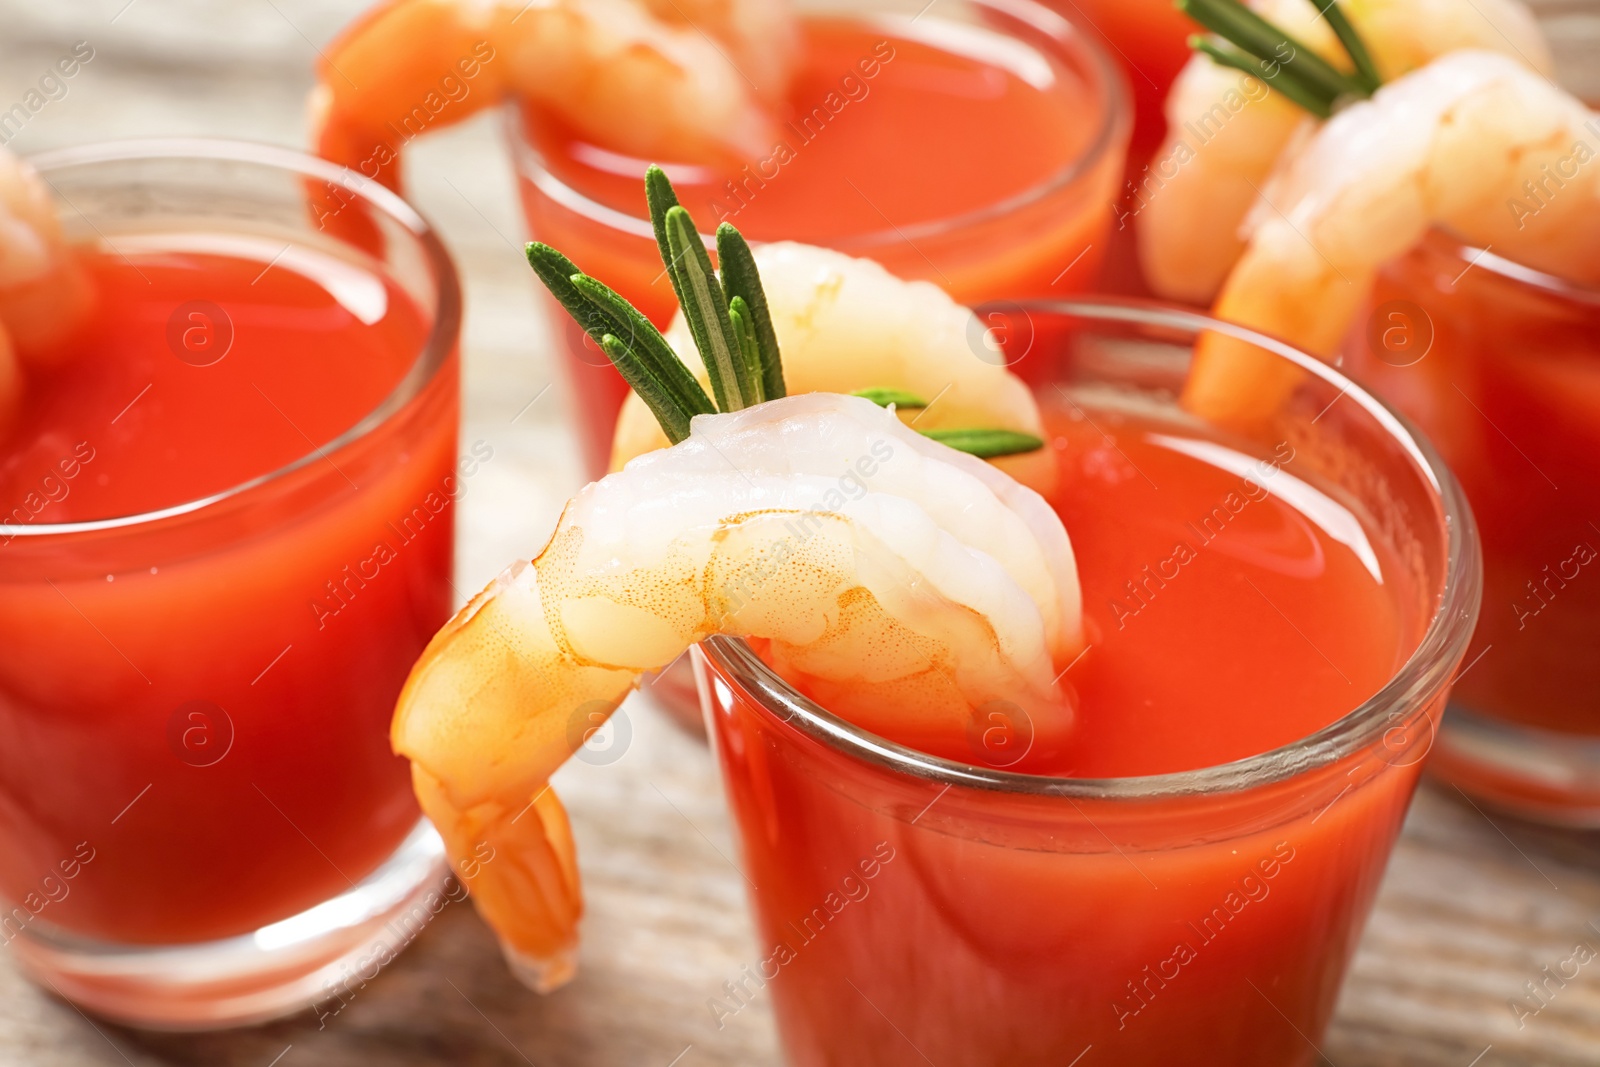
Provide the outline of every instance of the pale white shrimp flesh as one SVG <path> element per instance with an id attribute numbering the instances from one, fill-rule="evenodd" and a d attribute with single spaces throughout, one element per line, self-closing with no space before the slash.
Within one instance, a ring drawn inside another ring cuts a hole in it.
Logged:
<path id="1" fill-rule="evenodd" d="M 911 431 L 890 411 L 866 399 L 812 392 L 693 420 L 690 436 L 590 485 L 569 504 L 548 544 L 534 560 L 513 566 L 468 604 L 428 647 L 405 686 L 393 724 L 393 747 L 411 760 L 417 794 L 519 975 L 539 989 L 570 977 L 581 901 L 571 830 L 547 780 L 575 751 L 573 727 L 599 724 L 648 672 L 662 670 L 695 642 L 716 633 L 745 637 L 793 685 L 860 727 L 935 754 L 970 759 L 967 728 L 998 700 L 1026 715 L 1040 752 L 1058 747 L 1073 715 L 1054 678 L 1082 646 L 1081 596 L 1070 541 L 1049 504 L 993 467 Z"/>

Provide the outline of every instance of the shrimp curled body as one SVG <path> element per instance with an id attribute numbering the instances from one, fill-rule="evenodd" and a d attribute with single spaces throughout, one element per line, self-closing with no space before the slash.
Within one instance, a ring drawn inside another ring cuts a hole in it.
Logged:
<path id="1" fill-rule="evenodd" d="M 699 163 L 757 156 L 770 145 L 767 106 L 783 96 L 797 41 L 793 18 L 779 0 L 405 0 L 384 0 L 341 34 L 326 50 L 309 103 L 314 143 L 323 156 L 400 189 L 400 148 L 421 132 L 457 123 L 513 95 L 608 149 L 633 156 Z"/>
<path id="2" fill-rule="evenodd" d="M 1278 71 L 1267 63 L 1258 77 L 1220 66 L 1205 55 L 1195 55 L 1181 72 L 1166 103 L 1168 133 L 1149 178 L 1140 181 L 1132 208 L 1146 280 L 1160 296 L 1198 303 L 1210 302 L 1244 249 L 1246 216 L 1263 192 L 1277 199 L 1267 184 L 1276 164 L 1297 139 L 1314 131 L 1317 123 L 1273 88 Z M 1531 12 L 1518 0 L 1345 0 L 1342 6 L 1367 45 L 1383 78 L 1395 80 L 1450 52 L 1469 49 L 1499 51 L 1543 74 L 1552 68 L 1550 53 Z M 1350 65 L 1318 5 L 1301 0 L 1256 0 L 1251 7 L 1336 66 Z"/>
<path id="3" fill-rule="evenodd" d="M 1600 123 L 1584 105 L 1544 78 L 1497 52 L 1462 51 L 1443 57 L 1336 114 L 1285 165 L 1274 180 L 1272 200 L 1257 205 L 1248 223 L 1249 244 L 1228 278 L 1213 310 L 1218 317 L 1289 340 L 1325 358 L 1335 355 L 1382 265 L 1412 249 L 1430 228 L 1440 227 L 1461 240 L 1537 269 L 1579 282 L 1600 282 L 1600 187 Z M 1195 410 L 1223 419 L 1276 405 L 1294 384 L 1295 368 L 1268 368 L 1261 354 L 1214 334 L 1200 343 L 1185 400 Z"/>
<path id="4" fill-rule="evenodd" d="M 391 732 L 395 749 L 412 760 L 416 793 L 520 976 L 539 989 L 570 977 L 581 901 L 570 829 L 547 779 L 647 673 L 665 668 L 692 644 L 714 633 L 745 637 L 792 684 L 858 726 L 935 753 L 970 759 L 966 732 L 979 710 L 1001 700 L 1026 715 L 1041 749 L 1057 744 L 1073 717 L 1053 678 L 1082 645 L 1080 592 L 1070 542 L 1048 503 L 992 467 L 907 429 L 892 412 L 860 398 L 813 392 L 694 420 L 688 440 L 640 458 L 578 494 L 537 559 L 511 567 L 473 600 L 429 645 L 401 696 Z"/>

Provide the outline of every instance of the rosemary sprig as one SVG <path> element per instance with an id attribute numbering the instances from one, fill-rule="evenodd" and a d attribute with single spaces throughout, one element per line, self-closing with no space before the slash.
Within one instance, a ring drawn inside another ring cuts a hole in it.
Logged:
<path id="1" fill-rule="evenodd" d="M 690 434 L 691 414 L 664 390 L 639 358 L 635 350 L 626 345 L 609 332 L 599 342 L 602 349 L 617 370 L 649 407 L 668 438 L 674 444 L 686 439 Z"/>
<path id="2" fill-rule="evenodd" d="M 1311 0 L 1327 20 L 1355 68 L 1352 74 L 1344 74 L 1298 40 L 1236 0 L 1174 0 L 1178 8 L 1233 46 L 1229 47 L 1195 36 L 1189 44 L 1222 65 L 1264 77 L 1289 100 L 1324 119 L 1329 116 L 1340 99 L 1369 97 L 1381 83 L 1368 48 L 1335 0 Z"/>
<path id="3" fill-rule="evenodd" d="M 1280 71 L 1280 76 L 1272 80 L 1273 87 L 1295 104 L 1319 118 L 1326 119 L 1332 115 L 1332 101 L 1318 94 L 1312 89 L 1304 85 L 1298 78 L 1286 76 Z M 1216 63 L 1257 76 L 1261 75 L 1261 61 L 1231 48 L 1220 46 L 1199 35 L 1193 35 L 1189 40 L 1190 47 L 1207 55 Z"/>
<path id="4" fill-rule="evenodd" d="M 665 173 L 652 166 L 646 176 L 647 199 L 661 255 L 713 387 L 714 403 L 655 326 L 618 293 L 586 274 L 555 248 L 536 242 L 525 246 L 530 265 L 555 298 L 600 347 L 627 382 L 646 403 L 673 444 L 686 439 L 694 415 L 736 410 L 786 395 L 781 358 L 764 291 L 750 248 L 736 229 L 724 223 L 717 231 L 717 248 L 723 271 L 720 281 L 688 212 L 680 204 Z M 1044 443 L 1033 435 L 997 429 L 942 429 L 921 431 L 928 437 L 985 459 L 1035 450 Z M 883 406 L 926 407 L 928 402 L 906 391 L 879 387 L 857 393 Z"/>

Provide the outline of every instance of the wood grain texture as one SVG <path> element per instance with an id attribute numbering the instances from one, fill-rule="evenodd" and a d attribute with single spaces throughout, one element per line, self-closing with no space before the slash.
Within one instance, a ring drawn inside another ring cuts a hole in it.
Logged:
<path id="1" fill-rule="evenodd" d="M 705 1002 L 756 956 L 714 769 L 704 749 L 636 699 L 626 707 L 633 735 L 624 757 L 608 766 L 571 765 L 556 780 L 573 816 L 590 900 L 580 978 L 552 997 L 537 998 L 512 982 L 471 908 L 452 905 L 407 952 L 332 1017 L 305 1016 L 242 1032 L 194 1036 L 148 1035 L 97 1023 L 28 985 L 0 951 L 0 1066 L 103 1067 L 158 1064 L 231 1067 L 339 1067 L 358 1064 L 758 1067 L 777 1063 L 769 1005 L 759 1000 L 717 1030 Z M 1600 946 L 1600 857 L 1593 838 L 1532 829 L 1483 815 L 1449 791 L 1431 787 L 1418 797 L 1322 1052 L 1336 1067 L 1576 1067 L 1600 1063 L 1600 961 L 1592 965 L 1520 1024 L 1509 1002 L 1581 940 Z M 90 40 L 97 56 L 12 142 L 22 152 L 118 136 L 188 133 L 303 144 L 302 104 L 316 50 L 361 4 L 353 0 L 75 0 L 71 3 L 0 0 L 0 108 L 10 105 L 76 40 Z M 530 279 L 516 247 L 522 235 L 507 163 L 490 117 L 413 146 L 412 197 L 442 230 L 464 273 L 467 291 L 464 443 L 486 440 L 496 453 L 463 501 L 458 588 L 475 590 L 508 560 L 534 549 L 579 478 L 563 418 L 570 407 L 553 375 Z"/>

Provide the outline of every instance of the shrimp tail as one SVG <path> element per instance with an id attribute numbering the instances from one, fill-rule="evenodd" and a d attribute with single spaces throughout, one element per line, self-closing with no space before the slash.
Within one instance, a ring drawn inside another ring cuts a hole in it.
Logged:
<path id="1" fill-rule="evenodd" d="M 544 613 L 536 563 L 521 562 L 510 567 L 459 612 L 429 644 L 402 692 L 390 735 L 395 751 L 411 759 L 414 790 L 424 812 L 440 833 L 457 876 L 471 892 L 480 913 L 497 933 L 512 968 L 535 989 L 549 992 L 573 975 L 578 922 L 583 910 L 571 831 L 565 811 L 548 783 L 551 775 L 638 683 L 638 672 L 580 666 L 563 648 Z M 568 716 L 539 714 L 540 708 L 569 710 Z"/>
<path id="2" fill-rule="evenodd" d="M 495 65 L 488 21 L 473 7 L 458 0 L 389 0 L 378 4 L 345 29 L 325 51 L 318 67 L 318 83 L 310 98 L 311 136 L 318 153 L 398 192 L 401 188 L 401 146 L 422 132 L 455 124 L 498 102 L 504 93 L 503 64 Z"/>
<path id="3" fill-rule="evenodd" d="M 540 993 L 550 992 L 571 979 L 576 969 L 577 925 L 584 911 L 573 838 L 565 808 L 546 782 L 523 805 L 509 806 L 492 800 L 463 810 L 456 807 L 447 789 L 419 763 L 412 764 L 413 789 L 426 815 L 439 831 L 458 877 L 469 890 L 480 914 L 500 936 L 503 953 L 517 978 Z"/>

